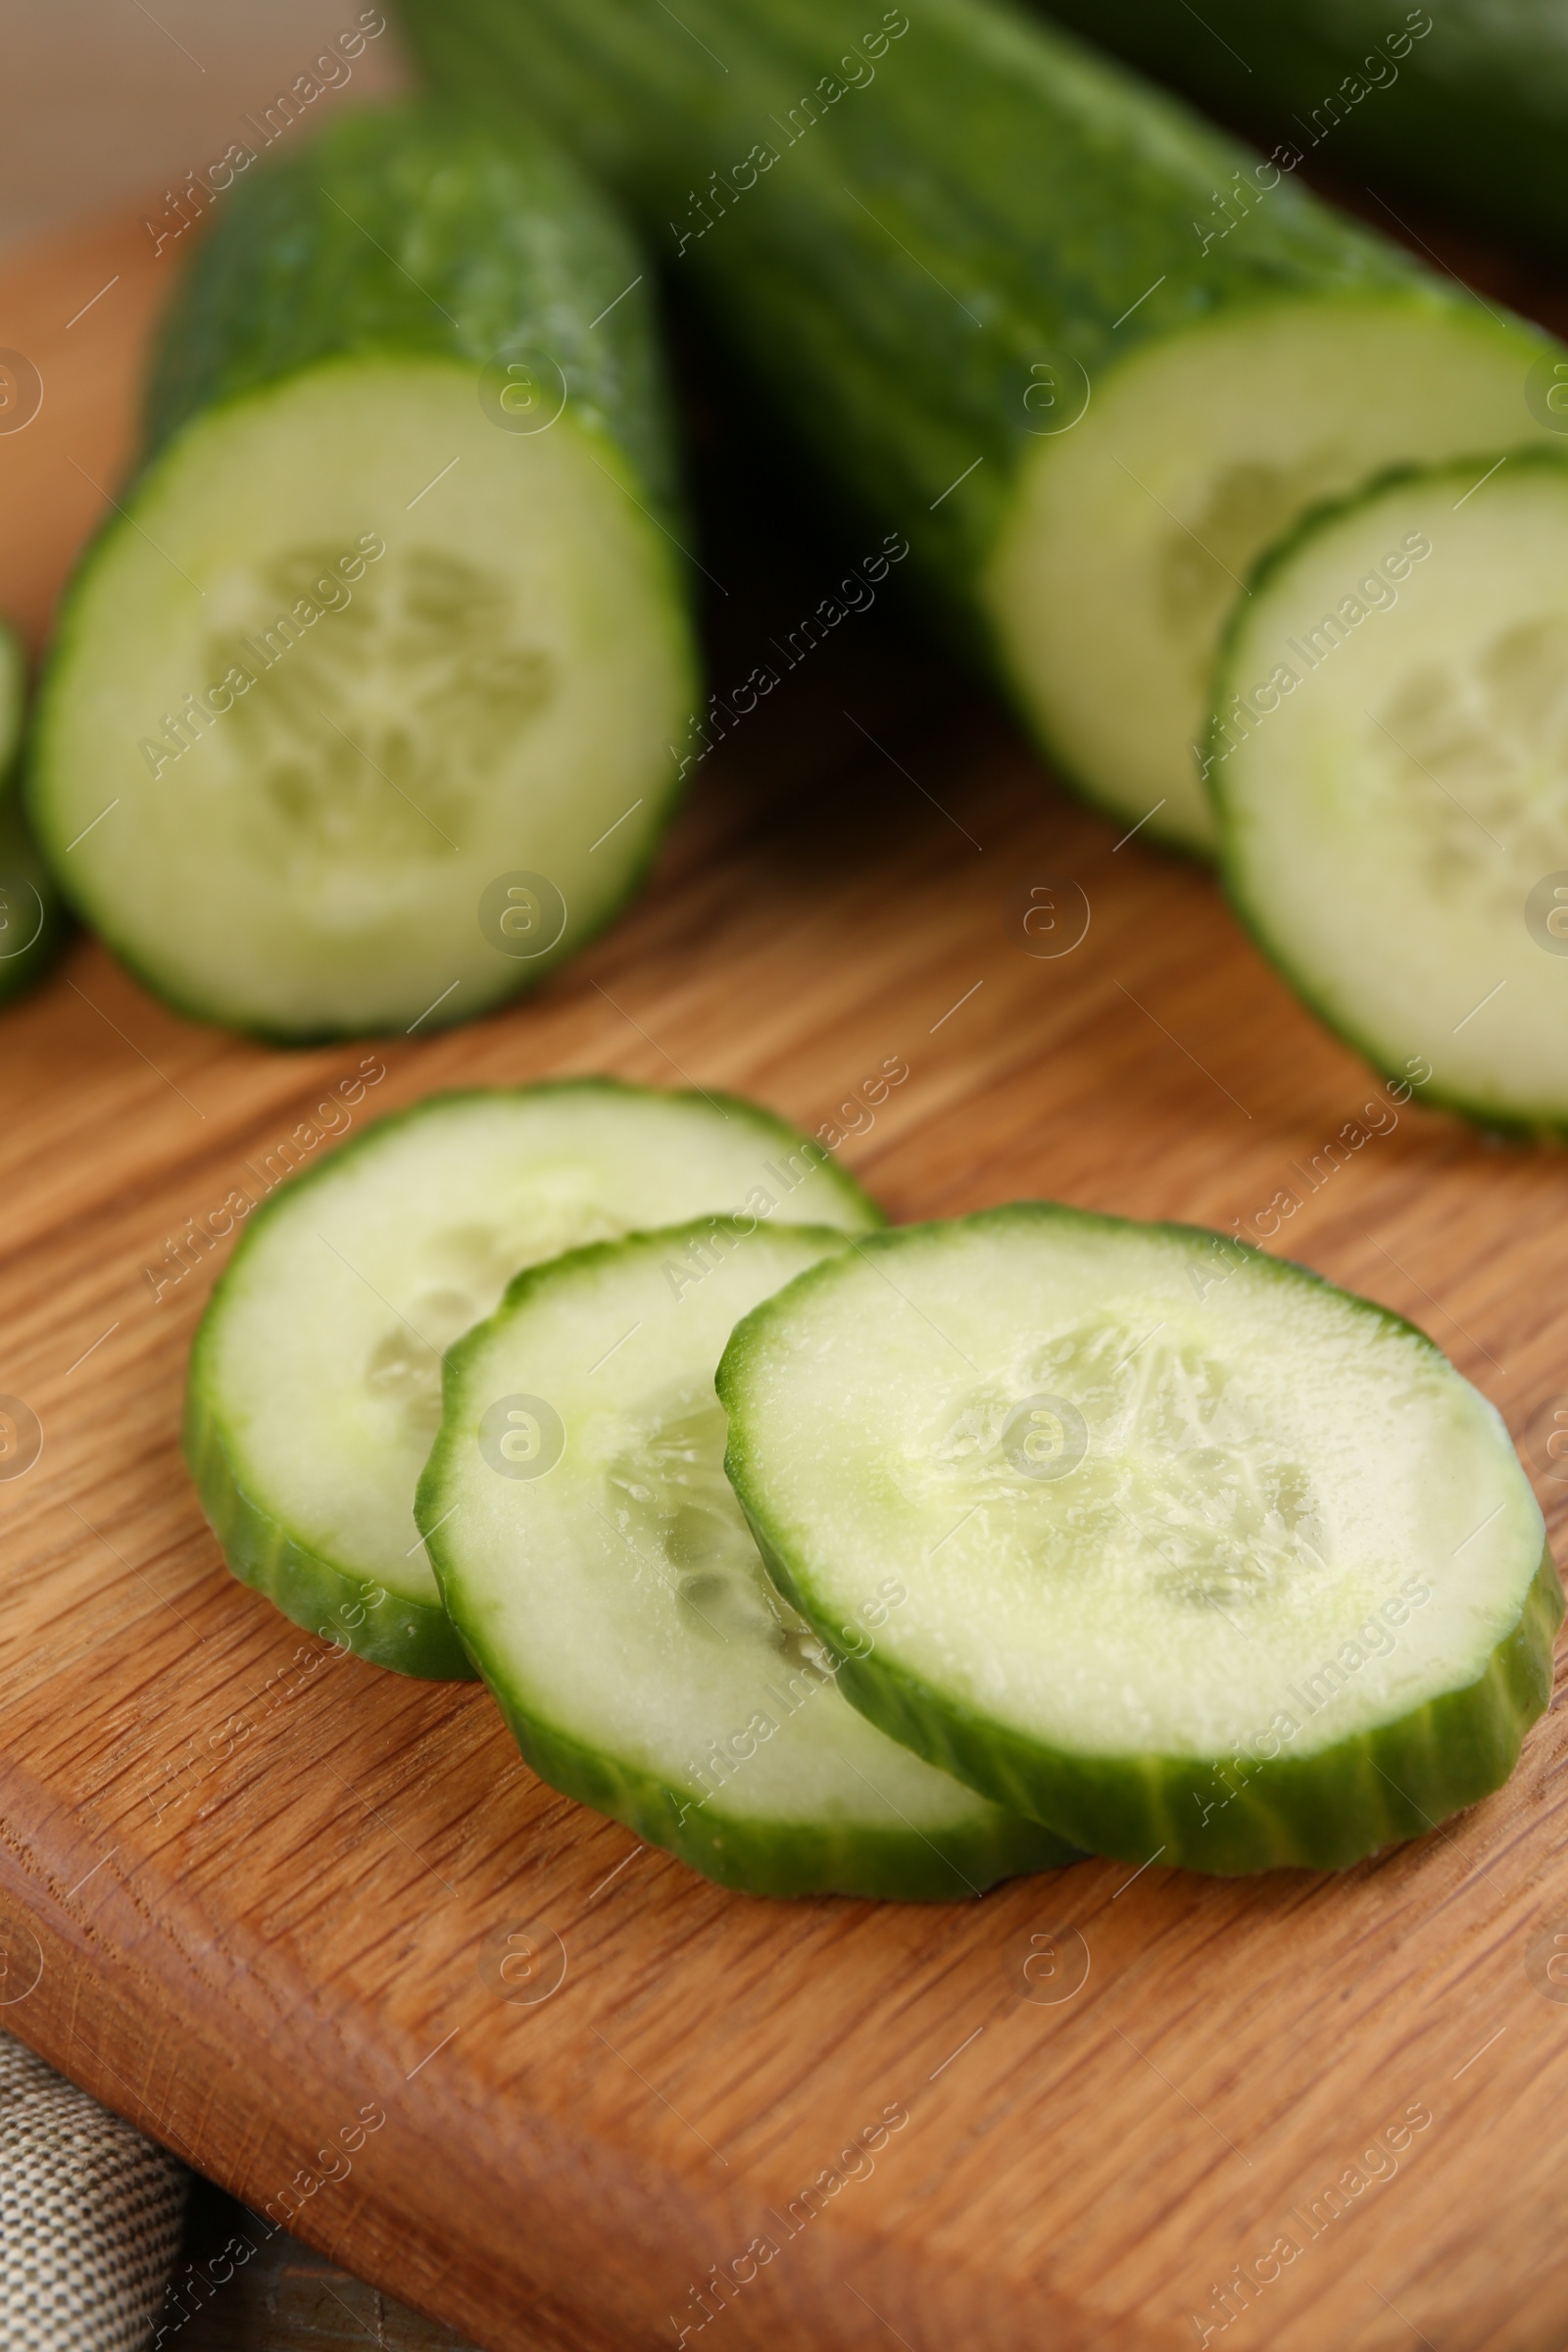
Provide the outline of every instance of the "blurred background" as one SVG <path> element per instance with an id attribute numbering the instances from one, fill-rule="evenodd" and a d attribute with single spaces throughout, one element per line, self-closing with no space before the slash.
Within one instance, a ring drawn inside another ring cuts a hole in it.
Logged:
<path id="1" fill-rule="evenodd" d="M 149 205 L 242 135 L 242 116 L 264 107 L 305 71 L 322 44 L 360 20 L 360 0 L 0 0 L 0 44 L 7 66 L 0 82 L 0 251 L 94 211 L 146 199 Z M 390 93 L 408 78 L 391 24 L 368 41 L 345 85 L 327 92 L 312 112 Z"/>

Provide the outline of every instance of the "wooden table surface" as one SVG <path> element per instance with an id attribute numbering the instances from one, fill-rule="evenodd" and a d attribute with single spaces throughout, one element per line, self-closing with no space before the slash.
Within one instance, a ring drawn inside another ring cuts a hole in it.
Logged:
<path id="1" fill-rule="evenodd" d="M 337 2262 L 488 2346 L 613 2352 L 662 2345 L 1154 2352 L 1219 2337 L 1220 2290 L 1248 2266 L 1225 2343 L 1293 2352 L 1559 2352 L 1568 2335 L 1560 2164 L 1568 2001 L 1545 1975 L 1544 1936 L 1568 1929 L 1568 1716 L 1537 1726 L 1510 1788 L 1428 1838 L 1335 1878 L 1286 1872 L 1240 1884 L 1094 1861 L 956 1907 L 765 1901 L 724 1893 L 532 1779 L 480 1688 L 416 1685 L 335 1655 L 226 1577 L 176 1446 L 184 1351 L 221 1250 L 156 1295 L 145 1270 L 368 1051 L 384 1068 L 360 1117 L 450 1085 L 593 1070 L 751 1091 L 811 1129 L 836 1120 L 849 1161 L 901 1219 L 1035 1195 L 1228 1228 L 1298 1193 L 1280 1247 L 1422 1322 L 1509 1419 L 1556 1532 L 1568 1495 L 1542 1445 L 1568 1388 L 1568 1161 L 1411 1108 L 1312 1187 L 1301 1173 L 1375 1093 L 1365 1069 L 1319 1031 L 1239 936 L 1208 878 L 1066 802 L 1001 720 L 882 608 L 845 625 L 710 761 L 631 915 L 534 1001 L 446 1036 L 280 1054 L 176 1019 L 88 942 L 0 1025 L 0 1384 L 39 1417 L 42 1457 L 0 1492 L 0 2019 L 79 2082 Z M 167 282 L 133 220 L 66 240 L 0 278 L 0 343 L 32 357 L 46 395 L 34 423 L 0 440 L 0 601 L 36 633 L 72 550 L 117 484 L 143 329 Z M 724 579 L 718 682 L 834 585 L 837 553 L 771 541 L 763 518 L 712 557 Z M 1084 894 L 1088 933 L 1055 959 L 1027 953 L 1019 902 L 1048 876 Z M 503 1998 L 490 1960 L 519 1928 L 565 1969 L 541 2000 Z M 1031 1936 L 1053 1936 L 1066 1966 L 1045 2001 L 1023 1973 Z M 873 1111 L 858 1089 L 892 1055 L 909 1076 Z M 841 2153 L 880 2118 L 891 2126 L 871 2170 Z"/>

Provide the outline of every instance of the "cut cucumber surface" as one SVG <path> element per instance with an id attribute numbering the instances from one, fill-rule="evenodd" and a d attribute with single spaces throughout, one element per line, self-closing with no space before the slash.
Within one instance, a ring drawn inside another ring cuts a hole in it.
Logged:
<path id="1" fill-rule="evenodd" d="M 1381 1068 L 1423 1080 L 1422 1092 L 1492 1122 L 1559 1127 L 1568 1122 L 1568 462 L 1520 453 L 1383 482 L 1356 501 L 1313 518 L 1264 564 L 1240 613 L 1220 671 L 1209 761 L 1229 891 L 1245 923 L 1313 1007 Z"/>
<path id="2" fill-rule="evenodd" d="M 1215 846 L 1200 761 L 1218 642 L 1255 559 L 1312 505 L 1357 486 L 1395 462 L 1445 459 L 1469 448 L 1547 438 L 1525 408 L 1526 375 L 1544 348 L 1530 332 L 1425 289 L 1255 303 L 1185 325 L 1106 376 L 1078 429 L 1044 443 L 1020 474 L 1017 503 L 986 575 L 985 593 L 1017 688 L 1061 760 L 1118 814 L 1150 817 L 1150 829 L 1197 850 Z"/>
<path id="3" fill-rule="evenodd" d="M 1049 755 L 1096 800 L 1153 834 L 1205 849 L 1214 841 L 1197 753 L 1221 628 L 1254 560 L 1305 508 L 1389 466 L 1553 436 L 1527 399 L 1528 379 L 1562 348 L 1487 307 L 1111 61 L 990 0 L 930 0 L 851 20 L 838 0 L 693 0 L 676 15 L 639 0 L 403 0 L 404 24 L 433 74 L 449 88 L 538 110 L 635 206 L 674 286 L 692 291 L 840 491 L 905 534 L 929 591 L 1011 692 Z"/>
<path id="4" fill-rule="evenodd" d="M 256 1210 L 208 1306 L 191 1350 L 184 1445 L 205 1509 L 235 1574 L 264 1592 L 292 1619 L 379 1663 L 422 1676 L 466 1677 L 473 1671 L 446 1617 L 412 1510 L 417 1478 L 439 1425 L 441 1350 L 492 1308 L 517 1270 L 588 1242 L 708 1211 L 804 1217 L 854 1233 L 881 1224 L 880 1211 L 821 1149 L 759 1107 L 732 1098 L 666 1094 L 595 1079 L 435 1097 L 369 1129 Z"/>
<path id="5" fill-rule="evenodd" d="M 726 1885 L 771 1895 L 827 1892 L 935 1899 L 970 1896 L 1002 1877 L 1074 1858 L 1051 1831 L 1008 1814 L 873 1729 L 835 1690 L 833 1655 L 771 1586 L 723 1473 L 725 1427 L 712 1371 L 733 1324 L 770 1292 L 848 1243 L 841 1232 L 713 1218 L 574 1252 L 516 1281 L 500 1310 L 448 1355 L 441 1433 L 419 1487 L 418 1511 L 450 1611 L 532 1767 L 546 1780 Z M 847 1591 L 834 1630 L 838 1647 L 871 1652 L 909 1595 L 891 1573 Z"/>
<path id="6" fill-rule="evenodd" d="M 1034 1201 L 875 1237 L 802 1276 L 736 1328 L 717 1376 L 731 1430 L 727 1467 L 775 1580 L 828 1644 L 856 1595 L 893 1577 L 910 1591 L 867 1656 L 845 1659 L 839 1687 L 874 1723 L 1004 1804 L 1102 1853 L 1236 1874 L 1286 1863 L 1334 1868 L 1425 1829 L 1501 1784 L 1550 1693 L 1552 1635 L 1564 1608 L 1539 1510 L 1498 1414 L 1412 1326 L 1293 1265 L 1194 1228 L 1141 1225 Z"/>
<path id="7" fill-rule="evenodd" d="M 166 335 L 153 394 L 155 457 L 91 550 L 68 597 L 43 691 L 30 786 L 33 820 L 73 901 L 147 983 L 190 1013 L 287 1039 L 459 1021 L 535 982 L 602 926 L 641 877 L 674 799 L 676 739 L 695 693 L 692 642 L 671 520 L 671 466 L 645 285 L 636 254 L 595 192 L 537 134 L 501 137 L 441 110 L 419 107 L 353 114 L 297 155 L 262 164 L 227 195 Z"/>

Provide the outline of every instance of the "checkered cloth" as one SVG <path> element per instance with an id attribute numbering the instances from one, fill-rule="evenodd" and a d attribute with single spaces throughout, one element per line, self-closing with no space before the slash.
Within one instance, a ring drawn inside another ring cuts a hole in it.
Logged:
<path id="1" fill-rule="evenodd" d="M 0 2034 L 0 2345 L 4 2352 L 145 2352 L 179 2245 L 187 2180 L 184 2168 L 4 2034 Z"/>

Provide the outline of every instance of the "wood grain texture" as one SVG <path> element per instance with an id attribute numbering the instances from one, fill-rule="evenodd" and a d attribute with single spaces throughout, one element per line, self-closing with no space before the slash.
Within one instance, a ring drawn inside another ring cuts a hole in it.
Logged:
<path id="1" fill-rule="evenodd" d="M 1336 1878 L 1287 1872 L 1242 1884 L 1095 1862 L 952 1909 L 730 1896 L 532 1780 L 481 1689 L 413 1685 L 334 1654 L 227 1578 L 180 1464 L 176 1436 L 185 1348 L 221 1250 L 155 1297 L 145 1274 L 364 1051 L 271 1052 L 173 1018 L 86 942 L 0 1026 L 0 1387 L 37 1413 L 43 1455 L 0 1490 L 0 2022 L 199 2168 L 363 2277 L 501 2352 L 608 2352 L 673 2344 L 988 2352 L 1159 2352 L 1196 2343 L 1214 2291 L 1289 2232 L 1301 2249 L 1225 2328 L 1225 2343 L 1293 2352 L 1557 2352 L 1568 2334 L 1559 2162 L 1568 2001 L 1549 1998 L 1539 1936 L 1568 1926 L 1568 1712 L 1539 1725 L 1511 1787 L 1433 1837 Z M 890 1055 L 910 1073 L 844 1148 L 896 1218 L 946 1214 L 1028 1194 L 1228 1228 L 1298 1195 L 1278 1246 L 1422 1322 L 1502 1410 L 1530 1454 L 1554 1533 L 1568 1496 L 1539 1446 L 1568 1376 L 1568 1163 L 1560 1152 L 1500 1146 L 1414 1108 L 1330 1169 L 1324 1150 L 1377 1090 L 1254 957 L 1203 874 L 1116 834 L 1057 795 L 1014 738 L 878 613 L 845 626 L 713 760 L 632 915 L 533 1002 L 439 1039 L 390 1042 L 365 1113 L 445 1086 L 594 1070 L 749 1091 L 815 1129 Z M 109 488 L 157 270 L 114 229 L 0 282 L 0 344 L 51 353 L 37 424 L 0 444 L 0 595 L 34 626 L 92 506 L 68 489 L 73 463 Z M 1021 901 L 1048 874 L 1075 881 L 1092 909 L 1087 937 L 1055 960 L 1027 954 Z M 566 1957 L 560 1987 L 530 2005 L 493 1990 L 497 1941 L 520 1927 Z M 1090 1969 L 1069 1999 L 1039 2001 L 1023 1972 L 1033 1936 L 1077 1935 Z M 61 321 L 118 265 L 85 381 Z M 737 647 L 794 588 L 768 578 L 729 629 Z M 1431 2118 L 1393 2156 L 1364 2153 L 1411 2106 Z M 870 2164 L 843 2153 L 864 2129 L 901 2116 Z"/>

